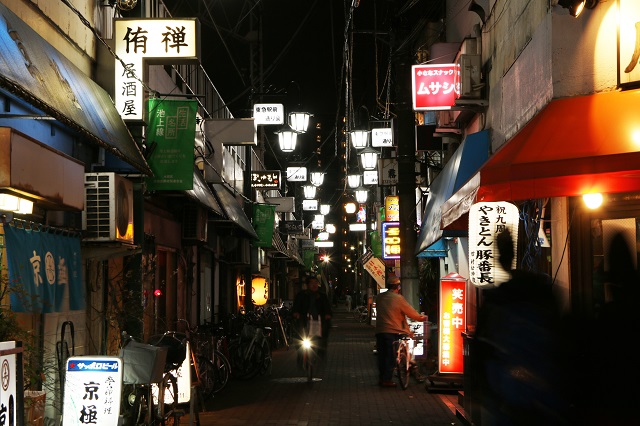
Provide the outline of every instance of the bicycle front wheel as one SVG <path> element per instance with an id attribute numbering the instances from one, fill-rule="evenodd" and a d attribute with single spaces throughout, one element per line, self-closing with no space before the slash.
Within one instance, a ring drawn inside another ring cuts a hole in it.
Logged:
<path id="1" fill-rule="evenodd" d="M 213 395 L 216 384 L 216 368 L 210 359 L 209 359 L 204 356 L 198 356 L 196 360 L 198 364 L 197 367 L 199 383 L 201 389 L 202 395 L 205 401 L 212 397 Z"/>
<path id="2" fill-rule="evenodd" d="M 399 350 L 396 369 L 398 378 L 402 389 L 407 389 L 409 384 L 410 368 L 410 362 L 407 345 L 402 345 Z"/>
<path id="3" fill-rule="evenodd" d="M 213 392 L 216 393 L 223 389 L 228 382 L 229 378 L 231 374 L 231 366 L 228 360 L 224 354 L 218 350 L 214 350 L 214 356 L 213 360 L 215 380 L 214 385 Z"/>

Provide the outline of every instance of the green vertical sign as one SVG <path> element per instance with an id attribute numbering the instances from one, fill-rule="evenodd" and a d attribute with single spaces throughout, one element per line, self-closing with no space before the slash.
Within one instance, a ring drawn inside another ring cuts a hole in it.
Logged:
<path id="1" fill-rule="evenodd" d="M 305 269 L 310 270 L 312 269 L 314 260 L 315 258 L 315 250 L 304 250 L 303 253 L 303 260 L 305 268 Z"/>
<path id="2" fill-rule="evenodd" d="M 258 240 L 253 243 L 254 246 L 259 247 L 272 247 L 272 242 L 274 226 L 276 205 L 258 204 L 254 204 L 253 209 L 253 225 L 258 236 Z"/>
<path id="3" fill-rule="evenodd" d="M 154 147 L 147 161 L 155 176 L 146 178 L 147 190 L 188 190 L 193 189 L 194 157 L 197 100 L 173 100 L 157 99 L 149 99 L 149 124 L 146 145 Z"/>

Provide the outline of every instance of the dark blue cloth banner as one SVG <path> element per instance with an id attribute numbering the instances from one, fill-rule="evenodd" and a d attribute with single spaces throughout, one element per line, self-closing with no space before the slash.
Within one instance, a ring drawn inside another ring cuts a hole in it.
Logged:
<path id="1" fill-rule="evenodd" d="M 80 239 L 43 230 L 27 229 L 5 225 L 6 250 L 11 294 L 11 309 L 15 312 L 47 313 L 68 310 L 80 310 L 85 308 L 85 290 L 82 283 Z"/>

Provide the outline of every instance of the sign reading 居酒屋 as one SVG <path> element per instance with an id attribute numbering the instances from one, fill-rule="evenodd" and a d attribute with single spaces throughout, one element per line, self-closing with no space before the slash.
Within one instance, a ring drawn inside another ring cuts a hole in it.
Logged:
<path id="1" fill-rule="evenodd" d="M 471 206 L 469 213 L 469 235 L 468 239 L 469 249 L 469 266 L 470 280 L 476 287 L 491 287 L 496 286 L 510 279 L 510 273 L 502 268 L 499 262 L 499 253 L 497 245 L 497 235 L 508 228 L 513 239 L 514 257 L 512 265 L 514 269 L 517 255 L 517 245 L 519 218 L 518 208 L 514 204 L 507 202 L 479 202 Z"/>
<path id="2" fill-rule="evenodd" d="M 459 81 L 456 75 L 459 71 L 458 67 L 454 64 L 437 64 L 433 65 L 412 65 L 412 88 L 413 110 L 417 111 L 422 110 L 447 110 L 455 105 L 455 101 L 459 96 L 460 89 L 457 81 Z"/>

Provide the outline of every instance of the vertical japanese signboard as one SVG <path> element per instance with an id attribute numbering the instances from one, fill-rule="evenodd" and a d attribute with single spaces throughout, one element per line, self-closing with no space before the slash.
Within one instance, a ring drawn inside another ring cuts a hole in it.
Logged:
<path id="1" fill-rule="evenodd" d="M 82 426 L 87 424 L 100 425 L 117 425 L 119 421 L 122 380 L 122 360 L 118 357 L 96 356 L 80 356 L 67 358 L 66 368 L 63 416 L 63 426 Z"/>
<path id="2" fill-rule="evenodd" d="M 167 64 L 197 60 L 199 56 L 199 25 L 197 19 L 170 19 L 114 19 L 114 28 L 115 51 L 119 59 L 115 59 L 115 105 L 123 120 L 132 121 L 141 121 L 145 120 L 144 109 L 147 89 L 143 88 L 143 81 L 145 61 L 155 64 Z"/>
<path id="3" fill-rule="evenodd" d="M 438 64 L 434 65 L 412 65 L 412 88 L 413 108 L 415 111 L 426 110 L 448 110 L 455 105 L 455 101 L 460 95 L 460 87 L 456 83 L 459 70 L 456 64 Z"/>
<path id="4" fill-rule="evenodd" d="M 17 384 L 20 383 L 22 393 L 22 377 L 17 377 L 17 363 L 22 361 L 22 347 L 15 341 L 7 341 L 5 342 L 0 342 L 0 370 L 2 374 L 2 387 L 0 390 L 0 417 L 2 425 L 11 425 L 18 424 L 16 415 L 17 409 Z"/>
<path id="5" fill-rule="evenodd" d="M 510 279 L 510 273 L 504 270 L 500 265 L 496 239 L 497 235 L 506 229 L 510 231 L 513 239 L 514 247 L 514 257 L 512 267 L 514 269 L 517 255 L 517 244 L 519 213 L 516 206 L 507 202 L 480 202 L 471 206 L 469 214 L 469 263 L 470 281 L 477 287 L 491 287 L 496 286 Z"/>
<path id="6" fill-rule="evenodd" d="M 439 318 L 440 323 L 439 330 L 439 373 L 463 373 L 463 342 L 462 333 L 466 331 L 466 279 L 455 273 L 451 273 L 441 278 L 440 289 Z"/>
<path id="7" fill-rule="evenodd" d="M 400 227 L 399 222 L 382 222 L 382 237 L 383 259 L 387 260 L 396 259 L 400 259 L 401 250 Z"/>
<path id="8" fill-rule="evenodd" d="M 373 255 L 373 253 L 369 248 L 363 256 L 361 260 L 362 260 L 363 267 L 374 279 L 380 289 L 386 289 L 385 275 L 386 277 L 386 267 L 383 261 Z"/>
<path id="9" fill-rule="evenodd" d="M 275 218 L 275 205 L 258 204 L 254 204 L 253 209 L 253 225 L 258 236 L 258 240 L 253 242 L 253 245 L 257 247 L 272 247 L 272 242 Z"/>
<path id="10" fill-rule="evenodd" d="M 195 136 L 195 126 L 197 107 L 197 101 L 191 100 L 184 101 L 180 100 L 153 99 L 149 101 L 149 110 L 150 120 L 147 138 L 149 144 L 155 143 L 156 147 L 147 160 L 155 176 L 144 179 L 148 190 L 188 190 L 193 189 L 193 171 Z"/>

